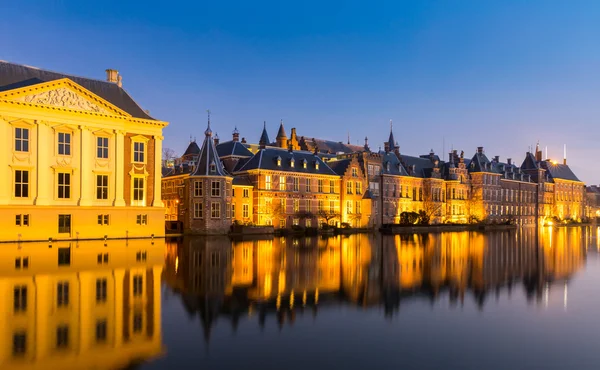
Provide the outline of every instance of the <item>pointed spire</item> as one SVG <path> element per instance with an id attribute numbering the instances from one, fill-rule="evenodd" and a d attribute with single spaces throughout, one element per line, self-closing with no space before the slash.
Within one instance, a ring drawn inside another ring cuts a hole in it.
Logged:
<path id="1" fill-rule="evenodd" d="M 276 137 L 276 141 L 277 145 L 281 148 L 287 148 L 288 140 L 287 141 L 287 136 L 285 132 L 283 124 L 283 120 L 281 120 L 280 123 L 279 129 Z"/>
<path id="2" fill-rule="evenodd" d="M 264 148 L 271 143 L 270 142 L 267 132 L 266 127 L 266 121 L 264 121 L 264 124 L 262 133 L 260 138 L 259 143 L 260 148 Z"/>
<path id="3" fill-rule="evenodd" d="M 192 136 L 190 133 L 190 141 L 189 141 L 191 144 L 192 140 Z"/>
<path id="4" fill-rule="evenodd" d="M 212 136 L 212 131 L 210 127 L 210 110 L 207 110 L 208 118 L 208 123 L 207 128 L 205 132 L 205 135 L 208 136 Z"/>
<path id="5" fill-rule="evenodd" d="M 390 120 L 390 133 L 388 141 L 388 149 L 389 151 L 393 151 L 395 148 L 395 142 L 393 134 L 393 123 L 391 119 Z"/>
<path id="6" fill-rule="evenodd" d="M 235 142 L 239 141 L 239 132 L 237 128 L 237 126 L 235 126 L 234 131 L 232 133 L 232 140 Z"/>
<path id="7" fill-rule="evenodd" d="M 348 136 L 347 140 L 347 144 L 350 144 L 350 133 L 348 130 L 347 136 Z"/>
<path id="8" fill-rule="evenodd" d="M 368 138 L 369 137 L 365 136 L 365 141 L 364 148 L 366 151 L 370 151 L 370 149 L 368 145 Z"/>

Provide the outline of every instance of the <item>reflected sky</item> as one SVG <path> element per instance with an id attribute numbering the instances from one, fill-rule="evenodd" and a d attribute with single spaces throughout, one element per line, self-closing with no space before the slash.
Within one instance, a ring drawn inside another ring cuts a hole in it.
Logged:
<path id="1" fill-rule="evenodd" d="M 532 229 L 486 233 L 466 232 L 403 236 L 358 235 L 329 237 L 277 238 L 266 240 L 234 240 L 218 237 L 171 240 L 88 242 L 3 244 L 0 250 L 0 291 L 5 298 L 0 305 L 0 369 L 117 369 L 128 368 L 153 369 L 276 369 L 387 368 L 528 369 L 598 369 L 600 333 L 595 314 L 600 311 L 597 282 L 600 278 L 600 228 L 589 227 Z"/>

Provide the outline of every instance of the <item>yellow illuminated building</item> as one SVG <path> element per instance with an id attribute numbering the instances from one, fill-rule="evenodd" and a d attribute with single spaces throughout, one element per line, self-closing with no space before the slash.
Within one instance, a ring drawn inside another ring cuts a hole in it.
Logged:
<path id="1" fill-rule="evenodd" d="M 164 240 L 158 239 L 154 241 L 139 239 L 126 241 L 122 240 L 42 243 L 6 243 L 0 250 L 0 293 L 4 298 L 0 304 L 0 368 L 8 370 L 45 369 L 108 369 L 125 368 L 141 360 L 149 360 L 161 355 L 163 351 L 161 328 L 161 277 L 164 259 Z"/>
<path id="2" fill-rule="evenodd" d="M 164 234 L 164 211 L 161 196 L 161 185 L 162 130 L 168 123 L 151 118 L 125 91 L 117 71 L 107 69 L 107 81 L 76 77 L 0 61 L 0 141 L 0 222 L 3 226 L 0 232 L 0 241 L 64 239 L 88 239 L 159 236 Z"/>

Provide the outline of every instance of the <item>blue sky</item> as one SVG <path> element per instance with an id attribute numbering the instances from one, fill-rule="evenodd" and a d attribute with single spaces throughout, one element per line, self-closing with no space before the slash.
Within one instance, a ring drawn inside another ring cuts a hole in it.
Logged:
<path id="1" fill-rule="evenodd" d="M 488 156 L 512 157 L 520 163 L 529 147 L 539 141 L 552 158 L 562 158 L 563 144 L 567 145 L 568 161 L 582 181 L 600 183 L 597 161 L 599 157 L 600 118 L 600 1 L 371 1 L 176 2 L 58 1 L 9 2 L 0 3 L 0 59 L 103 80 L 106 67 L 120 70 L 125 88 L 154 117 L 171 122 L 165 133 L 165 145 L 183 153 L 191 135 L 201 138 L 206 125 L 206 108 L 212 111 L 213 130 L 224 140 L 229 139 L 235 125 L 248 140 L 257 142 L 264 119 L 273 140 L 281 118 L 287 130 L 296 126 L 298 134 L 345 142 L 349 130 L 351 143 L 363 143 L 367 135 L 372 149 L 380 147 L 389 134 L 389 119 L 393 119 L 395 137 L 404 153 L 416 155 L 456 148 L 471 157 L 478 146 L 484 146 Z"/>

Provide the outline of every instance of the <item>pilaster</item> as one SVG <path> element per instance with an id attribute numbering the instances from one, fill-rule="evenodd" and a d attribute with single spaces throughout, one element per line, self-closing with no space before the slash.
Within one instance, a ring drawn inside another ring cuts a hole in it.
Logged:
<path id="1" fill-rule="evenodd" d="M 0 178 L 7 179 L 0 182 L 0 204 L 6 204 L 9 202 L 11 195 L 11 181 L 7 180 L 12 178 L 10 173 L 9 162 L 10 154 L 13 146 L 11 141 L 14 140 L 11 131 L 11 125 L 0 116 Z"/>
<path id="2" fill-rule="evenodd" d="M 92 205 L 92 196 L 94 193 L 94 185 L 92 168 L 91 164 L 94 156 L 94 146 L 92 140 L 92 136 L 91 129 L 88 127 L 80 126 L 80 152 L 80 196 L 78 205 L 83 206 L 88 206 Z"/>
<path id="3" fill-rule="evenodd" d="M 163 267 L 164 266 L 160 265 L 152 268 L 153 272 L 153 303 L 153 328 L 154 328 L 152 340 L 161 342 L 162 338 L 162 331 L 161 324 L 162 320 L 161 305 L 161 279 Z"/>
<path id="4" fill-rule="evenodd" d="M 124 195 L 124 179 L 125 157 L 124 138 L 125 132 L 120 130 L 115 130 L 115 167 L 115 173 L 114 177 L 115 181 L 115 197 L 113 203 L 114 206 L 125 206 Z"/>
<path id="5" fill-rule="evenodd" d="M 36 152 L 37 156 L 36 161 L 36 195 L 34 203 L 36 205 L 50 205 L 52 201 L 52 193 L 54 181 L 53 176 L 53 172 L 51 168 L 50 161 L 53 156 L 51 152 L 53 147 L 53 135 L 49 123 L 45 121 L 37 121 L 37 134 L 35 138 L 36 142 Z"/>
<path id="6" fill-rule="evenodd" d="M 162 142 L 164 138 L 163 136 L 156 136 L 155 134 L 154 139 L 154 153 L 155 157 L 154 180 L 154 188 L 153 207 L 164 207 L 161 197 L 161 191 L 162 169 Z"/>
<path id="7" fill-rule="evenodd" d="M 123 298 L 124 291 L 123 286 L 124 282 L 125 270 L 123 269 L 115 269 L 113 272 L 114 294 L 114 329 L 113 333 L 114 339 L 114 348 L 120 348 L 123 342 L 123 329 L 124 311 L 123 313 L 124 305 L 124 296 Z"/>

